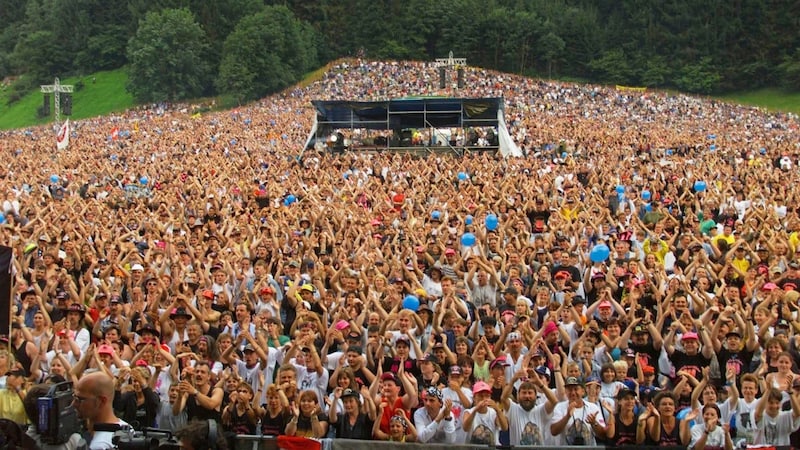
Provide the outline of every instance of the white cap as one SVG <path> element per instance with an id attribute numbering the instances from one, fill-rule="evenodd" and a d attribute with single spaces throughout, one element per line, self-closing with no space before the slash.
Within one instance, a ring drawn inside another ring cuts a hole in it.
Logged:
<path id="1" fill-rule="evenodd" d="M 131 271 L 143 271 L 144 269 L 142 265 L 137 263 L 131 266 Z"/>

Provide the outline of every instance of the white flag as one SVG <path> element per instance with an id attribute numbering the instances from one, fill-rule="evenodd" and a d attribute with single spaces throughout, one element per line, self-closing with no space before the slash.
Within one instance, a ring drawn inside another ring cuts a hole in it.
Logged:
<path id="1" fill-rule="evenodd" d="M 69 119 L 67 119 L 60 129 L 57 136 L 57 149 L 62 150 L 68 147 L 69 143 L 69 136 L 70 132 L 69 127 Z"/>

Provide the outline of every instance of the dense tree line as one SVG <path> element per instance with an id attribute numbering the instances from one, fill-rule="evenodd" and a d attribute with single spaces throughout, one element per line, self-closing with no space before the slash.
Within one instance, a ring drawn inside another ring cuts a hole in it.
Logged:
<path id="1" fill-rule="evenodd" d="M 17 89 L 26 89 L 57 75 L 80 74 L 130 65 L 129 89 L 140 101 L 167 100 L 222 93 L 243 102 L 286 87 L 328 59 L 359 54 L 374 58 L 431 60 L 452 51 L 474 65 L 505 71 L 551 77 L 577 77 L 599 82 L 675 88 L 702 93 L 780 85 L 796 89 L 800 80 L 800 1 L 785 0 L 282 0 L 0 0 L 0 77 L 26 74 Z"/>

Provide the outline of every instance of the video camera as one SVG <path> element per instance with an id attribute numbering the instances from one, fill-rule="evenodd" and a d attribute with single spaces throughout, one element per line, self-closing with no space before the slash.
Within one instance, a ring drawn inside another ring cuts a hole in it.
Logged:
<path id="1" fill-rule="evenodd" d="M 46 396 L 38 398 L 37 403 L 39 414 L 37 427 L 42 443 L 54 445 L 66 443 L 73 433 L 81 433 L 81 423 L 77 416 L 77 412 L 72 405 L 73 397 L 72 382 L 63 382 L 54 385 L 50 388 Z"/>
<path id="2" fill-rule="evenodd" d="M 142 431 L 135 431 L 131 429 L 121 429 L 116 431 L 112 439 L 112 443 L 116 449 L 123 450 L 181 450 L 180 442 L 174 437 L 170 431 L 153 428 L 146 428 Z"/>

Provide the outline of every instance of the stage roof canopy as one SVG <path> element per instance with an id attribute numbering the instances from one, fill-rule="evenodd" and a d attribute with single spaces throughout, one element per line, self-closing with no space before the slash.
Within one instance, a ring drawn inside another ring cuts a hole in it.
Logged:
<path id="1" fill-rule="evenodd" d="M 364 102 L 344 101 L 313 101 L 312 103 L 317 112 L 317 123 L 324 128 L 335 128 L 386 130 L 398 130 L 434 127 L 435 128 L 498 127 L 498 113 L 504 109 L 503 98 L 478 98 L 474 99 L 425 97 L 423 98 L 406 98 L 383 101 Z"/>

